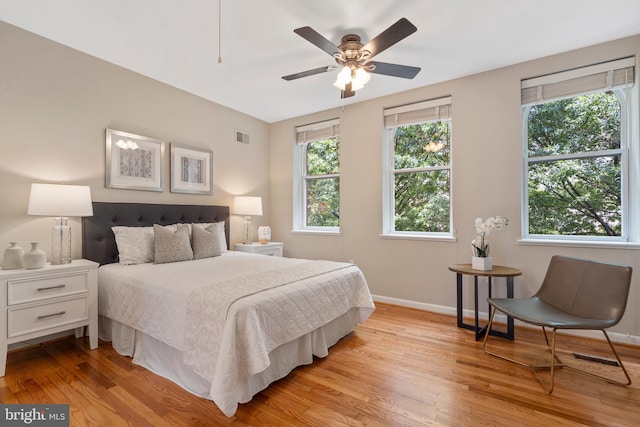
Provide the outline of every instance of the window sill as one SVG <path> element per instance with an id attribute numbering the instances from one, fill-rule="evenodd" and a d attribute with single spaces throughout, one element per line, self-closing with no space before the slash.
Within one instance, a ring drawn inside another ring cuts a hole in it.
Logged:
<path id="1" fill-rule="evenodd" d="M 445 242 L 453 243 L 458 242 L 456 238 L 452 236 L 429 235 L 413 234 L 379 234 L 380 238 L 385 239 L 408 240 L 423 240 Z"/>
<path id="2" fill-rule="evenodd" d="M 636 242 L 617 242 L 595 241 L 562 240 L 546 239 L 521 239 L 517 241 L 519 245 L 542 246 L 574 247 L 589 248 L 618 249 L 640 249 L 640 243 Z"/>
<path id="3" fill-rule="evenodd" d="M 340 236 L 341 232 L 338 230 L 306 230 L 302 229 L 304 230 L 291 230 L 291 234 L 312 235 L 334 236 Z"/>

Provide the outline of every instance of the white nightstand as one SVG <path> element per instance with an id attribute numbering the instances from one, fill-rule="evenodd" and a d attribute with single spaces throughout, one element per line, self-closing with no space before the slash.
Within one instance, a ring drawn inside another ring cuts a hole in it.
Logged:
<path id="1" fill-rule="evenodd" d="M 98 347 L 97 326 L 97 269 L 99 264 L 91 261 L 80 259 L 64 265 L 47 265 L 40 269 L 32 269 L 0 270 L 0 377 L 5 375 L 6 362 L 8 345 L 68 330 L 75 329 L 76 338 L 82 337 L 85 326 L 89 326 L 89 340 L 91 350 Z"/>
<path id="2" fill-rule="evenodd" d="M 264 255 L 282 257 L 283 255 L 283 243 L 279 242 L 271 242 L 266 244 L 255 243 L 247 244 L 235 244 L 235 250 L 238 251 Z"/>

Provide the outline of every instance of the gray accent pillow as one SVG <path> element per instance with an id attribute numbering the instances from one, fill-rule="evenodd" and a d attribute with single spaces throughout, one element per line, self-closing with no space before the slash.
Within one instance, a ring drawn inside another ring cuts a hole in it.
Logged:
<path id="1" fill-rule="evenodd" d="M 189 225 L 193 227 L 197 227 L 206 228 L 212 225 L 216 225 L 218 230 L 217 235 L 218 235 L 220 252 L 224 253 L 228 251 L 226 239 L 225 228 L 225 221 L 221 221 L 214 223 L 194 223 Z"/>
<path id="2" fill-rule="evenodd" d="M 193 253 L 190 242 L 189 233 L 189 228 L 185 225 L 179 226 L 175 232 L 158 225 L 154 224 L 153 229 L 154 233 L 155 255 L 155 264 L 183 261 L 193 259 Z"/>
<path id="3" fill-rule="evenodd" d="M 211 224 L 205 228 L 194 226 L 192 228 L 192 246 L 194 259 L 199 259 L 220 256 L 221 252 L 219 240 L 219 227 L 215 224 Z"/>

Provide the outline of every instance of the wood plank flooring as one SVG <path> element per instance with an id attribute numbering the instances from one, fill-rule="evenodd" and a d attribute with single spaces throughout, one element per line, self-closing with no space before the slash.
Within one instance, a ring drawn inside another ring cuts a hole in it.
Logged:
<path id="1" fill-rule="evenodd" d="M 117 354 L 109 343 L 101 342 L 98 350 L 89 350 L 88 339 L 68 338 L 8 354 L 7 376 L 0 378 L 0 402 L 5 403 L 70 403 L 71 426 L 307 426 L 486 426 L 640 426 L 640 347 L 616 345 L 634 383 L 628 387 L 620 387 L 566 370 L 557 371 L 554 394 L 547 395 L 530 371 L 482 353 L 481 342 L 476 342 L 471 331 L 458 329 L 454 317 L 379 303 L 372 317 L 329 350 L 329 356 L 308 366 L 300 367 L 256 396 L 251 402 L 241 405 L 235 416 L 227 419 L 211 401 L 193 396 L 169 381 L 131 363 L 131 359 Z M 494 350 L 531 360 L 543 361 L 546 356 L 541 330 L 517 327 L 514 343 L 494 336 L 489 339 Z M 611 358 L 605 342 L 563 335 L 557 344 L 567 362 L 604 372 L 615 369 L 600 363 L 577 361 L 570 353 L 575 352 Z"/>

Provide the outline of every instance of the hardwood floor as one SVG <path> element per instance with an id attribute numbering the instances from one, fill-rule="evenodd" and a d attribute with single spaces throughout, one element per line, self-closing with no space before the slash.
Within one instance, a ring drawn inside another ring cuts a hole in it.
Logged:
<path id="1" fill-rule="evenodd" d="M 108 343 L 101 342 L 98 350 L 89 350 L 88 339 L 69 338 L 9 354 L 6 377 L 0 379 L 0 402 L 5 403 L 70 403 L 71 426 L 267 426 L 313 425 L 317 426 L 362 425 L 385 426 L 580 426 L 637 426 L 640 418 L 640 347 L 616 345 L 634 383 L 628 387 L 620 387 L 566 370 L 557 371 L 554 394 L 547 395 L 530 371 L 485 354 L 470 331 L 456 328 L 454 317 L 378 303 L 371 318 L 329 350 L 329 356 L 309 366 L 300 367 L 256 396 L 251 402 L 241 405 L 234 418 L 226 418 L 211 401 L 195 397 L 169 381 L 131 363 L 130 358 L 118 355 Z M 536 352 L 546 355 L 541 331 L 517 327 L 515 342 L 490 337 L 492 349 L 529 359 L 536 359 Z M 611 357 L 604 342 L 562 335 L 558 345 L 568 363 L 586 365 L 605 373 L 615 368 L 599 363 L 576 361 L 571 352 Z"/>

